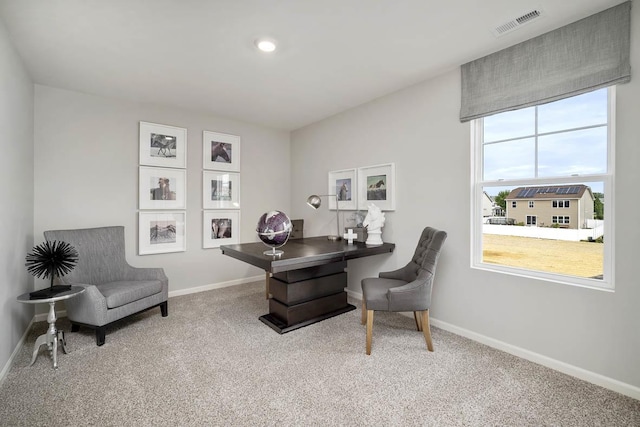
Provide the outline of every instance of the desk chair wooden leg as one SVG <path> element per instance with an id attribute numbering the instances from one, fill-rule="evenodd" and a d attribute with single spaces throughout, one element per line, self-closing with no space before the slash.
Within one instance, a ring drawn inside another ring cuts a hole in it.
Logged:
<path id="1" fill-rule="evenodd" d="M 417 329 L 417 331 L 422 331 L 421 318 L 418 314 L 418 312 L 416 311 L 414 311 L 414 317 Z"/>
<path id="2" fill-rule="evenodd" d="M 270 292 L 269 291 L 269 285 L 271 274 L 270 272 L 266 271 L 266 278 L 265 291 L 265 295 L 266 299 L 269 299 Z"/>
<path id="3" fill-rule="evenodd" d="M 421 321 L 424 335 L 428 350 L 432 352 L 434 351 L 433 349 L 433 345 L 430 330 L 429 316 L 429 312 L 428 310 L 424 310 L 423 312 L 422 310 L 422 317 Z"/>
<path id="4" fill-rule="evenodd" d="M 366 354 L 369 355 L 371 354 L 372 334 L 372 327 L 373 323 L 374 311 L 372 310 L 367 310 L 366 313 L 367 313 L 366 328 Z"/>
<path id="5" fill-rule="evenodd" d="M 367 320 L 367 316 L 366 303 L 364 299 L 362 301 L 362 307 L 361 320 L 361 324 L 364 325 L 365 325 Z"/>

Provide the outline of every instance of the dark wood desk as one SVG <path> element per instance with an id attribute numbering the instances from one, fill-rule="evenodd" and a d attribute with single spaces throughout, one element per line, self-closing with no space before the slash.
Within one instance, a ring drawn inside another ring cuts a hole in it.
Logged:
<path id="1" fill-rule="evenodd" d="M 388 242 L 378 246 L 368 246 L 363 243 L 355 242 L 350 246 L 344 241 L 330 241 L 324 236 L 292 240 L 280 249 L 285 252 L 279 256 L 263 255 L 268 248 L 262 242 L 220 246 L 222 253 L 265 270 L 272 298 L 269 299 L 269 313 L 260 317 L 261 321 L 282 334 L 355 309 L 356 307 L 347 303 L 347 274 L 345 270 L 348 260 L 363 257 L 392 252 L 396 245 Z"/>

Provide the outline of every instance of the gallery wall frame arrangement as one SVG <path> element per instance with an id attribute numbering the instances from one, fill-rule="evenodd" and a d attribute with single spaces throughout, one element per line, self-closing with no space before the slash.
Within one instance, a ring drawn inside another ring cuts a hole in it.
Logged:
<path id="1" fill-rule="evenodd" d="M 395 186 L 395 163 L 389 163 L 378 165 L 358 168 L 358 174 L 357 178 L 358 188 L 358 209 L 366 210 L 369 204 L 373 203 L 384 211 L 394 211 L 396 207 Z"/>
<path id="2" fill-rule="evenodd" d="M 139 255 L 155 254 L 186 251 L 186 212 L 162 212 L 154 211 L 152 212 L 139 212 Z"/>
<path id="3" fill-rule="evenodd" d="M 186 168 L 187 132 L 185 128 L 146 122 L 141 121 L 139 131 L 139 153 L 140 165 L 180 168 Z"/>
<path id="4" fill-rule="evenodd" d="M 202 204 L 203 212 L 202 245 L 203 249 L 217 248 L 221 245 L 238 243 L 240 239 L 240 183 L 241 136 L 225 133 L 204 130 L 202 144 L 203 165 Z"/>
<path id="5" fill-rule="evenodd" d="M 340 210 L 354 210 L 358 209 L 358 205 L 357 201 L 358 195 L 357 176 L 357 172 L 355 168 L 335 171 L 330 171 L 328 174 L 328 195 L 337 195 Z M 329 203 L 327 208 L 330 210 L 336 210 L 336 198 L 331 197 L 327 199 Z"/>
<path id="6" fill-rule="evenodd" d="M 186 251 L 186 198 L 187 194 L 186 173 L 187 129 L 168 125 L 139 121 L 139 143 L 138 242 L 138 254 L 143 255 Z"/>
<path id="7" fill-rule="evenodd" d="M 235 244 L 239 242 L 240 223 L 240 210 L 215 210 L 213 211 L 203 211 L 203 248 L 217 248 L 222 245 Z"/>
<path id="8" fill-rule="evenodd" d="M 212 170 L 236 172 L 240 172 L 240 166 L 241 140 L 239 136 L 223 133 L 208 131 L 203 131 L 203 169 L 208 170 Z"/>
<path id="9" fill-rule="evenodd" d="M 220 171 L 203 171 L 203 209 L 240 209 L 240 174 L 236 173 Z"/>
<path id="10" fill-rule="evenodd" d="M 139 169 L 139 209 L 186 209 L 186 169 L 180 169 L 140 166 Z"/>

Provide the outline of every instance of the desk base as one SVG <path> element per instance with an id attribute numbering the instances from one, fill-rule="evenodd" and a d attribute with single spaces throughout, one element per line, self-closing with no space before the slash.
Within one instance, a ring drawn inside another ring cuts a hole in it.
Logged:
<path id="1" fill-rule="evenodd" d="M 356 309 L 355 305 L 347 304 L 347 306 L 341 308 L 331 312 L 322 314 L 322 315 L 291 325 L 287 326 L 285 322 L 283 322 L 275 316 L 271 314 L 267 314 L 259 317 L 260 320 L 267 325 L 280 334 L 283 334 L 321 321 Z"/>

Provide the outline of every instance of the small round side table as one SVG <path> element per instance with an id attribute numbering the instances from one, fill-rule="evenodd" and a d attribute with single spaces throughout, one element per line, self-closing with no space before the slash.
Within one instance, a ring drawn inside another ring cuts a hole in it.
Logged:
<path id="1" fill-rule="evenodd" d="M 48 303 L 50 307 L 47 319 L 49 326 L 48 330 L 45 334 L 41 335 L 36 339 L 30 366 L 32 366 L 37 358 L 40 346 L 47 345 L 51 357 L 53 361 L 53 368 L 57 369 L 57 347 L 60 342 L 63 351 L 66 355 L 66 341 L 63 330 L 57 330 L 55 324 L 56 319 L 55 308 L 55 302 L 71 298 L 76 296 L 85 291 L 85 288 L 81 286 L 72 286 L 70 290 L 64 291 L 52 297 L 37 299 L 30 299 L 30 293 L 25 293 L 17 297 L 18 302 L 29 304 Z"/>

